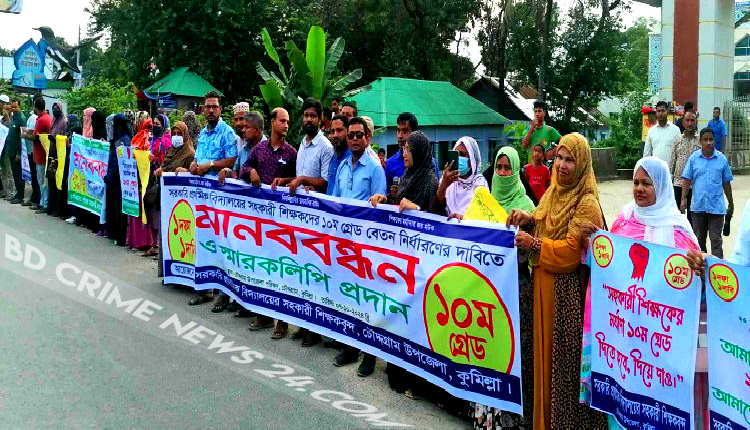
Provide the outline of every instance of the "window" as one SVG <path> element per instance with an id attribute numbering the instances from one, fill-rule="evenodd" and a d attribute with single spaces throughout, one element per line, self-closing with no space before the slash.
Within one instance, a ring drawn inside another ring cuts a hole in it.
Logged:
<path id="1" fill-rule="evenodd" d="M 745 35 L 735 46 L 735 56 L 750 56 L 750 35 Z"/>

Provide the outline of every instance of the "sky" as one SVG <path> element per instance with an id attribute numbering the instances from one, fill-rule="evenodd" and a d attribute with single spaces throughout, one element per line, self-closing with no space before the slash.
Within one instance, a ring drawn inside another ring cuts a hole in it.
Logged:
<path id="1" fill-rule="evenodd" d="M 32 28 L 43 26 L 47 26 L 53 29 L 56 35 L 65 38 L 70 45 L 77 45 L 79 25 L 82 39 L 86 37 L 87 24 L 91 17 L 83 10 L 90 4 L 90 0 L 24 0 L 22 14 L 14 14 L 0 13 L 0 27 L 3 31 L 0 40 L 0 47 L 8 49 L 16 49 L 31 37 L 37 42 L 40 38 L 40 34 Z M 659 9 L 642 4 L 633 2 L 631 10 L 624 16 L 625 25 L 629 26 L 640 16 L 651 17 L 659 19 Z M 469 57 L 476 65 L 480 59 L 479 49 L 474 39 L 470 37 L 468 46 L 460 47 L 460 52 Z M 578 0 L 557 0 L 558 5 L 566 10 Z"/>

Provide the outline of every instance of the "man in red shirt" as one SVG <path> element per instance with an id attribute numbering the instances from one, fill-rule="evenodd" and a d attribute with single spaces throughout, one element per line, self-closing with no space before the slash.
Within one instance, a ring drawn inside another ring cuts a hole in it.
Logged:
<path id="1" fill-rule="evenodd" d="M 544 158 L 544 145 L 538 144 L 533 147 L 532 159 L 532 163 L 527 165 L 525 169 L 525 173 L 527 181 L 532 190 L 537 201 L 541 200 L 543 195 L 550 183 L 550 171 L 548 167 L 543 164 Z"/>
<path id="2" fill-rule="evenodd" d="M 47 209 L 48 201 L 48 188 L 45 173 L 47 155 L 43 147 L 39 138 L 39 134 L 49 134 L 52 127 L 52 118 L 47 112 L 45 108 L 45 100 L 41 97 L 34 98 L 34 113 L 38 116 L 34 130 L 32 135 L 26 137 L 33 140 L 33 159 L 36 169 L 36 174 L 40 190 L 40 201 L 38 205 L 31 205 L 31 210 Z"/>

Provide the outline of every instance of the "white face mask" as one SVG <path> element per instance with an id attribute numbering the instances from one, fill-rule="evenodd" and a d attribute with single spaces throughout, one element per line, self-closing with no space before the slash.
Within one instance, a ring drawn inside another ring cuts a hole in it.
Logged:
<path id="1" fill-rule="evenodd" d="M 183 145 L 184 141 L 183 136 L 173 136 L 171 141 L 173 147 L 179 148 Z"/>

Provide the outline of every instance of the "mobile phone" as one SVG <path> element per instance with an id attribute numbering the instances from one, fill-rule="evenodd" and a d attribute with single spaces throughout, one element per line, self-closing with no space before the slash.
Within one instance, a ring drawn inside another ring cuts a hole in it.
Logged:
<path id="1" fill-rule="evenodd" d="M 458 151 L 454 150 L 450 150 L 448 151 L 447 164 L 453 163 L 450 166 L 450 170 L 454 171 L 459 169 L 458 168 L 458 161 L 459 155 Z"/>

